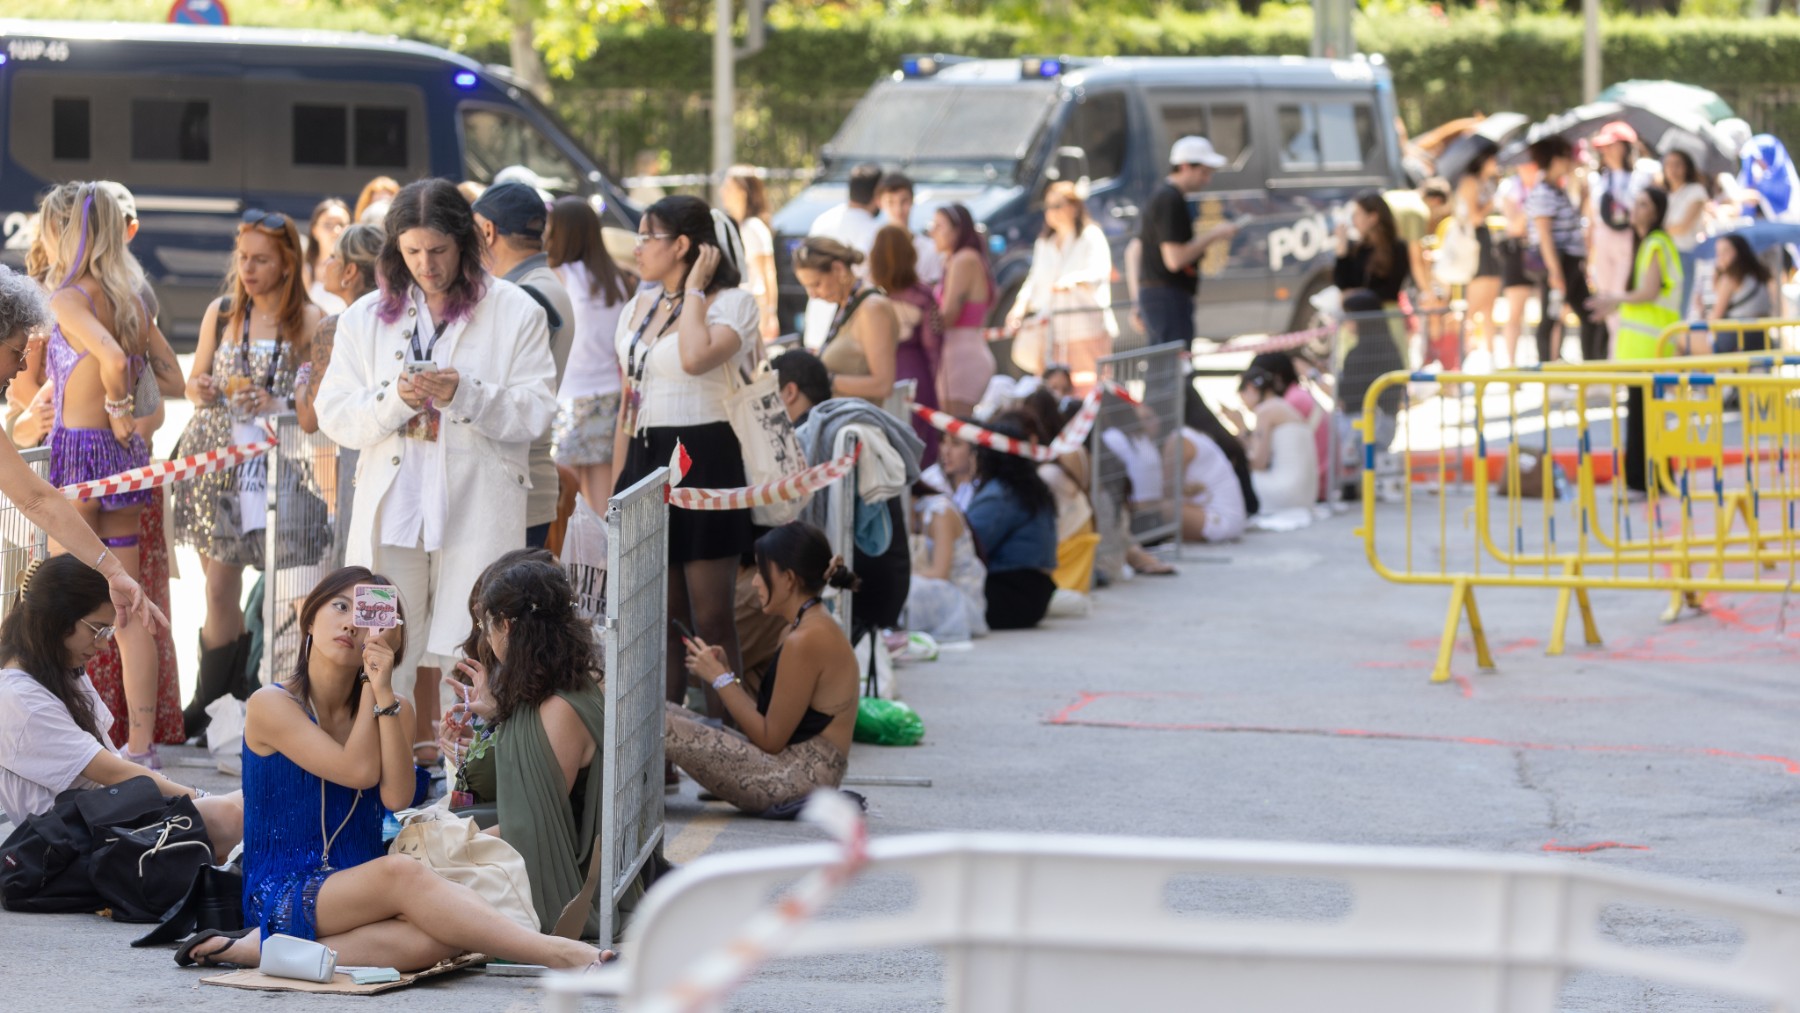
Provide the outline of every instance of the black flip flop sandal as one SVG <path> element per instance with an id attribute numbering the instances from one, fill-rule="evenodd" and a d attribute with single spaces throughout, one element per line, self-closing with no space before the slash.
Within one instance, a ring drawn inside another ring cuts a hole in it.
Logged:
<path id="1" fill-rule="evenodd" d="M 240 969 L 241 965 L 232 962 L 214 961 L 210 958 L 230 948 L 231 943 L 259 929 L 253 926 L 233 932 L 210 929 L 200 931 L 189 937 L 178 946 L 174 958 L 179 967 L 197 966 L 224 969 Z M 194 950 L 202 944 L 213 939 L 228 939 L 227 945 L 206 955 L 196 956 Z"/>

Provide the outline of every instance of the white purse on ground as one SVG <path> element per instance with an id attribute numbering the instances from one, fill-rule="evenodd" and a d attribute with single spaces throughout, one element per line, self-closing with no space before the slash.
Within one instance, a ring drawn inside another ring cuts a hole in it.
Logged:
<path id="1" fill-rule="evenodd" d="M 258 970 L 267 975 L 324 984 L 332 981 L 336 972 L 337 953 L 320 943 L 282 934 L 272 934 L 262 942 Z"/>

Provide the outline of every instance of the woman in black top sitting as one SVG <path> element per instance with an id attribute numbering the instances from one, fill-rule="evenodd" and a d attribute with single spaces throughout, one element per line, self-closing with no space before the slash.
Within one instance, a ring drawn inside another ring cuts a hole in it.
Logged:
<path id="1" fill-rule="evenodd" d="M 709 725 L 673 702 L 664 711 L 667 759 L 690 774 L 703 788 L 747 813 L 764 814 L 804 799 L 814 788 L 838 788 L 845 773 L 860 691 L 858 661 L 840 626 L 820 605 L 825 585 L 854 590 L 857 579 L 833 554 L 822 531 L 799 520 L 770 530 L 755 543 L 755 586 L 763 611 L 788 621 L 788 632 L 754 698 L 739 682 L 721 648 L 692 637 L 686 638 L 688 671 L 713 685 L 742 735 Z"/>

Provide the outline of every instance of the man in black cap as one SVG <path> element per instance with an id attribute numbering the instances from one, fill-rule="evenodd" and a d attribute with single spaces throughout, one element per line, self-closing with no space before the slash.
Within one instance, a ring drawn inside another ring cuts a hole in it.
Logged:
<path id="1" fill-rule="evenodd" d="M 489 272 L 519 286 L 545 309 L 556 371 L 556 385 L 559 389 L 575 334 L 572 303 L 557 273 L 549 266 L 542 244 L 548 215 L 544 197 L 533 187 L 515 181 L 490 186 L 472 206 L 478 231 L 482 234 L 488 253 Z M 548 428 L 531 446 L 530 471 L 532 486 L 527 505 L 527 546 L 543 547 L 557 512 L 559 481 L 552 455 L 552 432 Z M 611 335 L 589 335 L 584 340 L 610 340 Z"/>

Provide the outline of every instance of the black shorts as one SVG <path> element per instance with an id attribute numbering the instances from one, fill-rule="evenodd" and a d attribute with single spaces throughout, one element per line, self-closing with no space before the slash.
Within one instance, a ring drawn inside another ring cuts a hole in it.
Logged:
<path id="1" fill-rule="evenodd" d="M 1503 288 L 1526 287 L 1535 287 L 1539 279 L 1533 276 L 1532 272 L 1527 269 L 1525 254 L 1526 239 L 1507 237 L 1499 240 L 1496 245 L 1496 252 L 1499 262 Z"/>
<path id="2" fill-rule="evenodd" d="M 1491 278 L 1503 276 L 1502 264 L 1496 251 L 1494 238 L 1490 229 L 1483 225 L 1475 229 L 1479 253 L 1475 278 Z"/>

